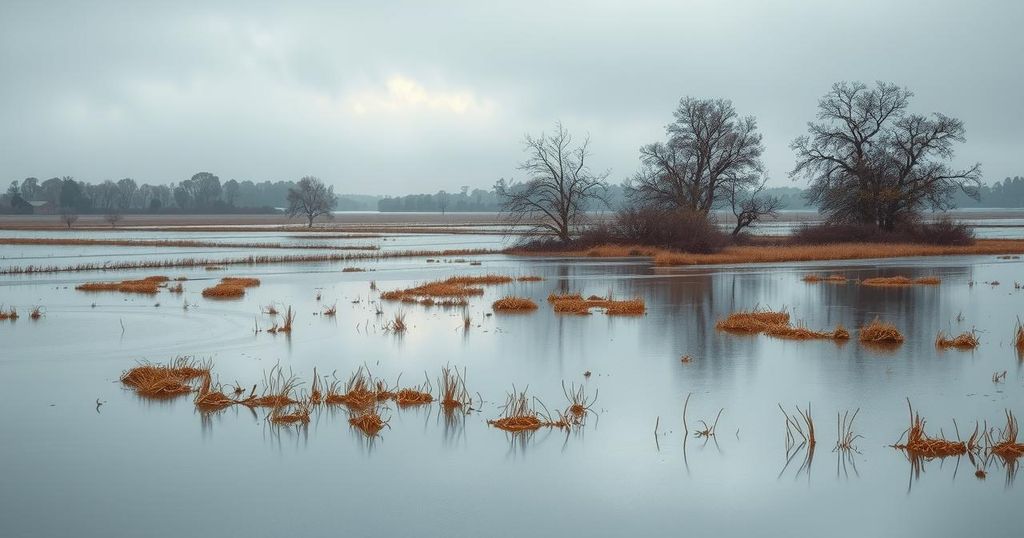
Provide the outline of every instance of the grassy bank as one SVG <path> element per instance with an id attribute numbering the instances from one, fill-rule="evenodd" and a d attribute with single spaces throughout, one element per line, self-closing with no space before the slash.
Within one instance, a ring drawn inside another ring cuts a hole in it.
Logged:
<path id="1" fill-rule="evenodd" d="M 956 246 L 892 243 L 841 243 L 814 245 L 761 244 L 726 247 L 718 253 L 700 254 L 678 252 L 665 249 L 635 245 L 605 245 L 574 251 L 547 252 L 543 253 L 513 250 L 508 253 L 522 255 L 541 255 L 595 257 L 652 257 L 655 265 L 668 266 L 731 264 L 885 258 L 925 256 L 980 255 L 1024 255 L 1024 240 L 985 239 L 976 241 L 973 245 Z"/>

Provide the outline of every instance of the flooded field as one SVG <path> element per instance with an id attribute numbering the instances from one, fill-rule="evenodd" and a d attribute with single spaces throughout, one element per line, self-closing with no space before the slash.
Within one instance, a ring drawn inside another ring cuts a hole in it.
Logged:
<path id="1" fill-rule="evenodd" d="M 894 448 L 910 424 L 908 398 L 931 436 L 967 440 L 976 426 L 1004 427 L 1004 409 L 1024 414 L 1024 364 L 1014 345 L 1014 327 L 1024 311 L 1024 262 L 1018 258 L 974 256 L 678 268 L 654 267 L 649 259 L 582 259 L 489 255 L 428 256 L 324 262 L 8 275 L 0 277 L 0 302 L 21 316 L 0 322 L 0 393 L 4 394 L 0 449 L 0 536 L 334 536 L 450 535 L 455 536 L 791 535 L 796 536 L 963 535 L 1018 536 L 1024 489 L 1015 480 L 1017 462 L 978 451 L 958 457 L 917 459 Z M 214 413 L 197 410 L 191 394 L 162 399 L 142 398 L 118 379 L 141 361 L 166 363 L 179 355 L 212 362 L 212 379 L 247 394 L 276 368 L 303 381 L 296 394 L 310 392 L 314 373 L 343 384 L 361 367 L 389 386 L 429 386 L 436 396 L 443 367 L 463 370 L 470 402 L 462 412 L 445 413 L 439 403 L 404 407 L 385 400 L 377 410 L 387 426 L 371 437 L 350 425 L 346 406 L 313 405 L 308 424 L 274 425 L 268 408 L 234 405 Z M 4 232 L 3 237 L 74 237 L 369 246 L 384 250 L 500 249 L 507 240 L 500 235 L 387 234 L 383 237 L 303 238 L 301 232 Z M 280 249 L 112 246 L 1 245 L 0 267 L 281 254 Z M 552 420 L 569 406 L 573 386 L 594 403 L 582 424 L 512 434 L 492 426 L 514 388 L 538 399 Z M 458 276 L 489 274 L 542 279 L 483 285 L 464 307 L 440 307 L 380 299 L 382 293 Z M 798 340 L 717 330 L 715 324 L 733 312 L 756 309 L 786 310 L 794 327 L 831 331 L 842 324 L 851 338 Z M 644 315 L 554 313 L 548 295 L 573 293 L 644 301 Z M 148 294 L 76 291 L 82 283 L 133 280 L 167 275 L 183 292 Z M 857 329 L 876 319 L 893 324 L 906 339 L 893 347 L 868 346 L 859 341 Z M 787 441 L 787 423 L 779 404 L 794 423 L 808 407 L 816 428 L 816 446 Z M 201 294 L 225 277 L 259 278 L 240 298 L 216 300 Z M 937 348 L 939 330 L 953 336 L 974 330 L 981 345 L 967 350 Z M 494 312 L 492 302 L 509 295 L 532 300 L 539 308 L 521 313 Z M 869 287 L 860 280 L 898 276 L 940 279 L 938 284 Z M 265 313 L 268 307 L 297 314 L 289 334 L 266 331 L 282 318 Z M 837 413 L 857 412 L 851 431 L 837 424 Z M 845 275 L 846 281 L 805 282 L 807 275 Z M 404 314 L 405 331 L 393 330 L 397 314 Z"/>

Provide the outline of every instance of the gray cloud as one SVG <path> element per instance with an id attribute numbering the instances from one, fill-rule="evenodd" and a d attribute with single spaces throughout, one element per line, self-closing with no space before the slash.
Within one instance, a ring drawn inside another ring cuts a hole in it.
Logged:
<path id="1" fill-rule="evenodd" d="M 952 1 L 772 2 L 749 0 L 728 2 L 516 3 L 464 2 L 428 6 L 426 2 L 370 3 L 356 7 L 331 3 L 208 3 L 184 9 L 180 3 L 88 2 L 5 2 L 0 5 L 0 179 L 70 175 L 91 180 L 129 176 L 152 182 L 180 180 L 199 170 L 211 170 L 225 179 L 293 179 L 306 174 L 320 175 L 344 192 L 389 193 L 490 185 L 496 178 L 514 176 L 523 133 L 544 130 L 559 118 L 577 134 L 591 134 L 596 164 L 621 180 L 634 171 L 639 145 L 659 139 L 678 99 L 684 95 L 730 97 L 740 112 L 757 116 L 767 145 L 766 161 L 775 184 L 784 185 L 793 160 L 788 144 L 813 117 L 817 100 L 836 80 L 892 80 L 915 90 L 914 110 L 939 111 L 964 119 L 969 136 L 957 159 L 983 162 L 988 182 L 1024 173 L 1018 154 L 1024 143 L 1024 101 L 1019 98 L 1022 76 L 1024 4 L 1013 0 L 969 3 Z"/>

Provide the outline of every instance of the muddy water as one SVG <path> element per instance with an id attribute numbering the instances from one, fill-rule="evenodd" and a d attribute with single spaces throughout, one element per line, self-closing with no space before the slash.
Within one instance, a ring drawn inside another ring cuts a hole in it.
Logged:
<path id="1" fill-rule="evenodd" d="M 1024 490 L 998 461 L 940 460 L 925 462 L 917 474 L 904 456 L 889 447 L 908 425 L 906 398 L 927 418 L 929 431 L 954 437 L 954 418 L 962 435 L 977 420 L 1000 421 L 1005 407 L 1024 414 L 1024 372 L 1010 342 L 1016 316 L 1024 314 L 1024 291 L 1014 290 L 1014 278 L 1024 281 L 1024 262 L 988 256 L 762 266 L 662 269 L 641 261 L 482 257 L 482 266 L 417 258 L 365 263 L 366 273 L 341 273 L 341 263 L 241 267 L 214 274 L 196 268 L 166 272 L 190 277 L 183 297 L 162 293 L 154 297 L 75 292 L 74 285 L 89 280 L 146 276 L 153 272 L 81 273 L 5 278 L 0 282 L 0 302 L 17 305 L 22 319 L 0 323 L 0 433 L 0 536 L 332 536 L 633 535 L 680 534 L 727 536 L 781 534 L 795 536 L 962 535 L 1019 536 Z M 219 381 L 252 386 L 276 363 L 308 380 L 314 369 L 343 378 L 362 364 L 383 378 L 409 385 L 436 378 L 445 363 L 467 369 L 469 390 L 485 400 L 462 421 L 446 422 L 435 407 L 385 410 L 391 426 L 371 441 L 349 428 L 344 410 L 315 410 L 309 427 L 272 427 L 261 413 L 237 407 L 207 416 L 196 411 L 188 397 L 166 402 L 143 401 L 116 382 L 119 373 L 140 360 L 164 361 L 181 353 L 212 359 Z M 716 332 L 715 319 L 757 305 L 786 308 L 809 328 L 856 327 L 877 316 L 895 323 L 908 337 L 901 347 L 885 352 L 856 343 L 797 342 Z M 581 383 L 596 397 L 595 413 L 579 432 L 541 431 L 526 438 L 510 436 L 487 425 L 511 387 L 527 388 L 550 408 L 566 406 L 561 383 Z M 462 311 L 383 303 L 384 318 L 376 317 L 371 279 L 384 291 L 454 274 L 543 275 L 545 281 L 488 287 L 485 296 L 471 299 L 472 329 L 462 332 Z M 543 300 L 559 289 L 645 298 L 649 312 L 644 317 L 559 316 Z M 811 405 L 819 441 L 809 465 L 800 451 L 788 463 L 779 405 Z M 892 289 L 801 282 L 807 272 L 846 274 L 850 277 L 939 275 L 941 286 Z M 239 301 L 210 301 L 199 296 L 202 288 L 224 275 L 257 275 L 263 282 Z M 292 336 L 254 333 L 253 324 L 270 325 L 259 306 L 274 302 L 295 307 L 298 316 Z M 858 409 L 856 451 L 847 457 L 834 453 L 836 411 Z M 975 352 L 937 351 L 932 343 L 938 329 L 959 332 L 974 327 L 983 343 Z M 508 293 L 532 297 L 542 308 L 526 315 L 491 315 L 490 302 Z M 723 409 L 714 439 L 695 438 L 682 430 L 682 402 L 690 392 L 687 420 L 691 430 Z M 381 330 L 386 317 L 404 309 L 410 329 L 400 337 Z M 316 316 L 322 305 L 337 302 L 337 317 Z M 30 321 L 27 310 L 44 304 L 46 317 Z M 463 248 L 458 237 L 441 239 L 451 248 Z M 1006 382 L 993 384 L 992 374 L 1005 370 Z M 978 465 L 987 469 L 987 480 L 975 478 Z M 22 247 L 1 247 L 7 257 Z"/>

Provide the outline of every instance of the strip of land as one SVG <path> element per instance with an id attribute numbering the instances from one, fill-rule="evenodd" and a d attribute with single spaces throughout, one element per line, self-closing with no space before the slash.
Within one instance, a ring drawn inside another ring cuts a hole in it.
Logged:
<path id="1" fill-rule="evenodd" d="M 893 243 L 841 243 L 818 245 L 799 245 L 769 244 L 734 246 L 727 247 L 717 253 L 703 254 L 678 252 L 666 249 L 635 245 L 604 245 L 576 251 L 538 252 L 513 250 L 508 253 L 523 255 L 598 257 L 651 257 L 657 266 L 710 265 L 863 259 L 930 256 L 981 255 L 1024 255 L 1024 240 L 985 239 L 975 241 L 973 245 L 949 246 Z"/>
<path id="2" fill-rule="evenodd" d="M 278 249 L 335 250 L 378 250 L 379 246 L 371 245 L 340 245 L 318 244 L 296 244 L 261 242 L 225 242 L 186 240 L 104 239 L 64 238 L 9 238 L 0 237 L 0 245 L 48 245 L 71 246 L 109 246 L 154 247 L 205 248 L 243 248 Z"/>
<path id="3" fill-rule="evenodd" d="M 237 258 L 188 258 L 98 263 L 89 263 L 66 266 L 51 265 L 47 266 L 37 265 L 0 267 L 0 274 L 8 275 L 89 271 L 102 271 L 193 267 L 216 267 L 232 265 L 253 265 L 295 263 L 340 262 L 359 260 L 371 260 L 407 257 L 438 257 L 469 256 L 499 253 L 499 251 L 483 249 L 466 249 L 462 250 L 439 250 L 395 251 L 351 254 L 325 254 L 266 256 L 249 256 Z"/>

